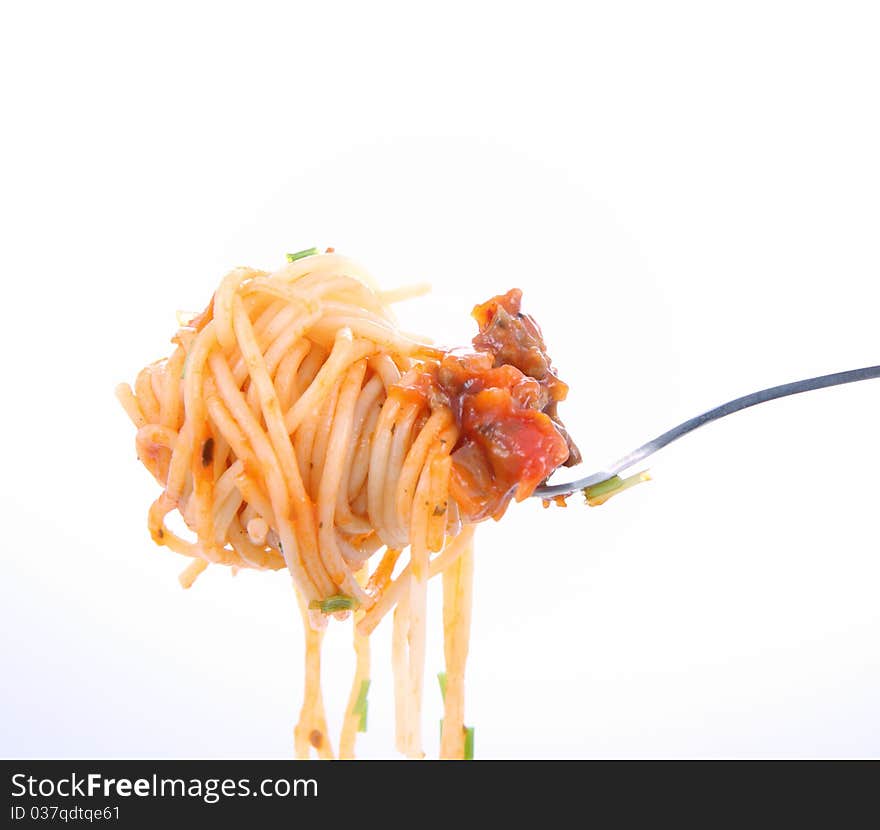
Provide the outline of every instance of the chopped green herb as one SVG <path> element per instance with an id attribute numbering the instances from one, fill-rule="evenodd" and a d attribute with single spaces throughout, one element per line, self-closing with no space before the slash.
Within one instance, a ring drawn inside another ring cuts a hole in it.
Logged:
<path id="1" fill-rule="evenodd" d="M 606 480 L 582 489 L 588 506 L 599 506 L 612 497 L 644 481 L 649 481 L 650 477 L 646 471 L 638 473 L 623 479 L 616 475 Z"/>
<path id="2" fill-rule="evenodd" d="M 597 484 L 589 486 L 583 489 L 584 494 L 587 499 L 596 499 L 604 495 L 612 493 L 622 484 L 622 479 L 616 475 L 608 479 Z"/>
<path id="3" fill-rule="evenodd" d="M 286 255 L 288 262 L 293 262 L 299 259 L 318 254 L 318 250 L 315 246 L 295 253 L 289 253 Z"/>
<path id="4" fill-rule="evenodd" d="M 362 681 L 358 696 L 352 709 L 352 713 L 360 716 L 358 732 L 367 732 L 367 719 L 368 705 L 367 696 L 370 684 L 370 680 L 366 679 Z"/>
<path id="5" fill-rule="evenodd" d="M 445 672 L 441 672 L 437 674 L 438 683 L 440 688 L 442 698 L 445 704 L 447 677 Z"/>
<path id="6" fill-rule="evenodd" d="M 314 600 L 309 603 L 310 610 L 319 610 L 326 614 L 332 613 L 345 610 L 352 610 L 358 607 L 358 603 L 355 598 L 340 594 L 331 596 L 323 600 Z"/>
<path id="7" fill-rule="evenodd" d="M 474 743 L 475 727 L 465 727 L 464 760 L 474 760 Z"/>
<path id="8" fill-rule="evenodd" d="M 369 687 L 371 682 L 369 678 L 362 681 L 357 698 L 353 707 L 353 713 L 359 713 L 364 705 L 366 704 Z"/>
<path id="9" fill-rule="evenodd" d="M 463 760 L 474 760 L 474 745 L 475 727 L 463 727 L 464 735 L 464 751 Z M 444 719 L 440 719 L 439 723 L 440 739 L 442 743 Z"/>

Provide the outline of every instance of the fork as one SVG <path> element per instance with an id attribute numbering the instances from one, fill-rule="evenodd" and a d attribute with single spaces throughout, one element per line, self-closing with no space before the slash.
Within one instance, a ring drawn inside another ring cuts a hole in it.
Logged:
<path id="1" fill-rule="evenodd" d="M 531 495 L 545 499 L 568 496 L 577 490 L 583 490 L 589 502 L 599 504 L 606 498 L 646 478 L 644 474 L 621 481 L 619 474 L 673 442 L 710 422 L 753 406 L 783 397 L 823 388 L 865 380 L 880 378 L 880 365 L 819 376 L 771 387 L 734 399 L 694 417 L 668 430 L 629 453 L 604 469 L 569 483 L 542 484 Z"/>

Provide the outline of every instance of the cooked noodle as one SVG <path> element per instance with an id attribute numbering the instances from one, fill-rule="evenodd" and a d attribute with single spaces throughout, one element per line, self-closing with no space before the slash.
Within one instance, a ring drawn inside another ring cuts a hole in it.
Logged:
<path id="1" fill-rule="evenodd" d="M 471 613 L 473 515 L 463 515 L 453 490 L 453 451 L 460 443 L 461 426 L 452 407 L 429 395 L 407 394 L 445 354 L 398 328 L 388 304 L 414 292 L 379 292 L 359 266 L 334 253 L 299 258 L 273 274 L 240 267 L 225 277 L 206 310 L 179 327 L 172 355 L 143 369 L 132 388 L 123 383 L 116 392 L 137 430 L 137 454 L 163 489 L 147 515 L 152 540 L 194 560 L 179 577 L 187 589 L 209 564 L 290 571 L 305 625 L 305 697 L 294 735 L 297 757 L 334 758 L 320 685 L 321 644 L 328 617 L 354 617 L 355 674 L 339 741 L 339 758 L 353 758 L 356 735 L 365 717 L 370 671 L 369 634 L 393 610 L 392 641 L 397 748 L 409 758 L 423 757 L 421 714 L 424 676 L 427 581 L 442 572 L 446 685 L 441 758 L 464 757 L 464 681 Z M 196 540 L 183 539 L 165 524 L 166 516 L 177 509 Z"/>

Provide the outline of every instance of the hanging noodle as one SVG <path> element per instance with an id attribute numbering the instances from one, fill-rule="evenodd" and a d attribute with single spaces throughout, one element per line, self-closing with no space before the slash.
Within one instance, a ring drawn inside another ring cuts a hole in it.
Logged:
<path id="1" fill-rule="evenodd" d="M 334 758 L 320 685 L 322 636 L 329 616 L 354 618 L 355 673 L 339 741 L 339 758 L 353 758 L 357 732 L 365 727 L 370 670 L 369 635 L 393 609 L 392 642 L 397 748 L 409 758 L 423 758 L 421 716 L 424 677 L 427 580 L 442 573 L 446 683 L 441 758 L 463 758 L 465 753 L 464 681 L 471 613 L 474 523 L 489 516 L 500 517 L 511 498 L 523 499 L 559 464 L 579 459 L 555 411 L 566 390 L 550 368 L 537 325 L 519 311 L 519 292 L 513 291 L 474 310 L 480 327 L 473 354 L 454 357 L 399 329 L 388 305 L 422 290 L 379 292 L 362 268 L 340 255 L 304 253 L 273 274 L 239 267 L 226 276 L 204 312 L 181 323 L 172 355 L 143 369 L 132 388 L 120 384 L 116 394 L 136 427 L 137 455 L 163 489 L 147 515 L 153 541 L 193 559 L 179 580 L 188 589 L 210 563 L 263 570 L 288 569 L 294 583 L 305 631 L 305 694 L 294 738 L 297 757 Z M 166 516 L 177 509 L 196 541 L 182 539 L 165 524 Z"/>

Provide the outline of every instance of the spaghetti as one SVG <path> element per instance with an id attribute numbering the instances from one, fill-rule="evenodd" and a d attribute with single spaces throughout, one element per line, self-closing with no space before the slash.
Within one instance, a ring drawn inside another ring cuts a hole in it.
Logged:
<path id="1" fill-rule="evenodd" d="M 516 289 L 474 309 L 480 329 L 471 354 L 446 353 L 398 329 L 389 304 L 422 291 L 381 292 L 357 264 L 332 252 L 318 254 L 312 249 L 273 273 L 238 267 L 226 276 L 203 313 L 181 321 L 172 355 L 141 370 L 133 388 L 120 384 L 116 394 L 136 427 L 137 455 L 163 489 L 148 511 L 148 526 L 154 542 L 193 559 L 179 579 L 187 589 L 209 565 L 290 571 L 304 622 L 306 646 L 304 703 L 293 735 L 297 757 L 334 758 L 321 691 L 321 644 L 328 617 L 353 618 L 356 670 L 339 740 L 339 758 L 353 758 L 356 736 L 365 726 L 370 670 L 369 634 L 391 612 L 397 748 L 409 758 L 423 757 L 421 729 L 427 580 L 442 573 L 446 673 L 441 758 L 465 757 L 464 678 L 470 628 L 474 523 L 489 517 L 500 518 L 511 499 L 525 499 L 558 465 L 580 459 L 555 411 L 568 390 L 552 370 L 537 324 L 520 311 L 520 294 Z M 166 525 L 166 516 L 176 509 L 196 539 L 188 541 Z"/>

